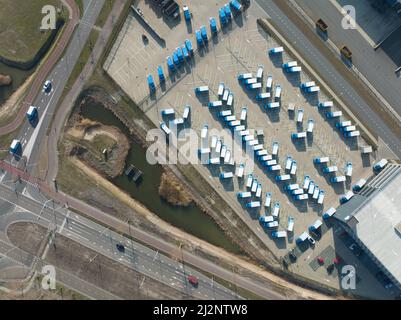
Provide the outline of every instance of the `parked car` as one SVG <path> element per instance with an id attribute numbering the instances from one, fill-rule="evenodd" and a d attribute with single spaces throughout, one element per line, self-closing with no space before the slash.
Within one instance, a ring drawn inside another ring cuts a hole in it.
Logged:
<path id="1" fill-rule="evenodd" d="M 330 275 L 334 270 L 334 264 L 330 264 L 329 266 L 328 264 L 327 271 Z"/>

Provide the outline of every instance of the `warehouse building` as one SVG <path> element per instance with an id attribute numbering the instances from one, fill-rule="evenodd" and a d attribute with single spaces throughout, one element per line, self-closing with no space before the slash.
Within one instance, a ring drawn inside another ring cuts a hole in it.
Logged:
<path id="1" fill-rule="evenodd" d="M 340 206 L 334 216 L 344 227 L 366 253 L 378 266 L 385 275 L 401 290 L 401 165 L 395 164 L 388 164 L 378 175 L 373 178 L 356 194 L 346 203 Z"/>
<path id="2" fill-rule="evenodd" d="M 397 13 L 401 13 L 401 0 L 386 0 L 389 6 L 390 5 L 395 11 L 396 9 Z"/>

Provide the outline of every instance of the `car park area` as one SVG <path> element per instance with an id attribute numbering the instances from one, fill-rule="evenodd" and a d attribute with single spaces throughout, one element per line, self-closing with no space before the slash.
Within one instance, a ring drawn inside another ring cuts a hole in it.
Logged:
<path id="1" fill-rule="evenodd" d="M 169 27 L 171 32 L 163 32 L 163 18 L 155 13 L 147 3 L 139 1 L 139 5 L 149 24 L 163 34 L 165 44 L 153 37 L 134 14 L 128 18 L 104 66 L 109 74 L 158 127 L 162 127 L 167 136 L 172 133 L 165 129 L 174 122 L 196 131 L 202 141 L 199 152 L 210 160 L 209 164 L 198 164 L 193 166 L 267 245 L 279 257 L 287 255 L 291 249 L 305 246 L 304 250 L 297 251 L 297 272 L 311 268 L 303 255 L 316 257 L 320 241 L 325 237 L 325 247 L 334 247 L 333 233 L 321 216 L 330 208 L 339 206 L 339 197 L 351 189 L 355 182 L 372 174 L 371 164 L 376 161 L 375 154 L 361 155 L 361 147 L 368 145 L 359 134 L 349 135 L 359 130 L 352 123 L 340 124 L 348 120 L 330 97 L 325 95 L 324 90 L 292 56 L 290 52 L 268 51 L 280 47 L 272 35 L 267 34 L 257 23 L 257 18 L 266 18 L 254 3 L 245 11 L 237 12 L 231 5 L 231 19 L 224 23 L 220 15 L 227 1 L 200 2 L 189 6 L 192 15 L 189 23 L 182 13 L 180 21 Z M 240 148 L 250 147 L 256 154 L 245 162 L 236 162 L 233 145 L 227 139 L 236 132 L 236 127 L 241 129 Z M 185 57 L 186 39 L 191 42 L 193 53 Z M 297 244 L 297 238 L 305 232 L 311 237 Z M 182 120 L 186 106 L 190 106 L 190 117 Z M 332 251 L 323 256 L 327 261 L 332 260 Z M 140 36 L 145 33 L 149 41 L 145 44 Z M 215 18 L 217 32 L 213 32 L 214 24 L 210 18 Z M 150 87 L 149 76 L 151 74 L 154 87 Z M 159 66 L 165 78 L 160 77 Z M 172 61 L 173 67 L 169 66 L 168 58 Z M 321 162 L 315 159 L 329 158 Z M 294 227 L 288 228 L 291 220 Z"/>

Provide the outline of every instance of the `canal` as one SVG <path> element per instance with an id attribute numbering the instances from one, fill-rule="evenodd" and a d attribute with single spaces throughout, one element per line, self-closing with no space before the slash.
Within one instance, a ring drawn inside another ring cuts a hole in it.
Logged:
<path id="1" fill-rule="evenodd" d="M 158 188 L 163 170 L 161 166 L 149 164 L 146 159 L 146 152 L 142 147 L 131 138 L 131 147 L 126 162 L 126 166 L 133 164 L 143 172 L 143 178 L 140 183 L 136 184 L 128 179 L 124 174 L 116 178 L 111 180 L 115 185 L 129 193 L 131 197 L 137 200 L 143 204 L 162 219 L 171 224 L 193 235 L 210 243 L 223 248 L 233 253 L 240 253 L 240 248 L 229 239 L 213 220 L 196 206 L 192 205 L 188 207 L 179 207 L 170 205 L 159 196 Z M 131 137 L 129 131 L 110 110 L 106 109 L 101 103 L 95 103 L 91 102 L 85 104 L 82 108 L 81 113 L 83 117 L 99 122 L 103 124 L 118 127 L 127 137 Z"/>
<path id="2" fill-rule="evenodd" d="M 28 70 L 24 70 L 12 67 L 9 66 L 0 61 L 0 74 L 5 75 L 10 75 L 12 79 L 12 83 L 7 86 L 0 86 L 0 105 L 4 103 L 25 81 L 36 69 L 36 66 Z"/>

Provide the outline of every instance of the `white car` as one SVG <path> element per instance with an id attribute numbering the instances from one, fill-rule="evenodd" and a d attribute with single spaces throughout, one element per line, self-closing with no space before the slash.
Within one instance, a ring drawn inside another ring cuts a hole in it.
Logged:
<path id="1" fill-rule="evenodd" d="M 50 80 L 46 80 L 45 84 L 44 82 L 43 91 L 47 93 L 49 93 L 50 92 L 52 88 L 52 84 Z"/>

